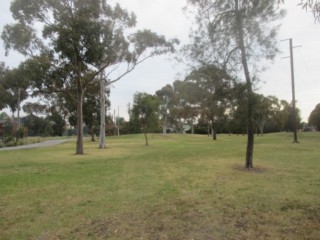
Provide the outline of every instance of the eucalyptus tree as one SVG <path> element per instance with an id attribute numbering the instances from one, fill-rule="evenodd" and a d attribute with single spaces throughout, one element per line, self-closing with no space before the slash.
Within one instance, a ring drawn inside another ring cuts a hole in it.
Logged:
<path id="1" fill-rule="evenodd" d="M 173 51 L 176 40 L 168 41 L 163 37 L 148 30 L 133 32 L 133 28 L 136 24 L 136 16 L 123 9 L 117 4 L 112 6 L 105 0 L 64 0 L 60 1 L 46 0 L 14 0 L 11 5 L 11 12 L 16 22 L 5 26 L 2 35 L 7 52 L 12 49 L 18 51 L 29 58 L 24 64 L 34 82 L 33 89 L 39 93 L 57 93 L 68 95 L 77 109 L 77 135 L 76 154 L 83 154 L 83 104 L 86 89 L 98 82 L 98 76 L 104 72 L 106 76 L 102 81 L 106 81 L 111 84 L 117 81 L 126 74 L 134 69 L 136 65 L 155 55 Z M 125 63 L 126 67 L 119 67 L 120 63 Z M 115 76 L 119 69 L 124 71 Z"/>
<path id="2" fill-rule="evenodd" d="M 200 107 L 199 100 L 199 93 L 200 95 L 199 89 L 196 83 L 189 81 L 183 81 L 177 80 L 173 83 L 174 95 L 174 105 L 173 112 L 179 128 L 181 132 L 185 131 L 184 126 L 186 123 L 191 129 L 191 133 L 194 133 L 194 126 L 197 121 L 199 114 Z"/>
<path id="3" fill-rule="evenodd" d="M 279 28 L 275 21 L 284 15 L 284 11 L 281 11 L 277 0 L 262 1 L 254 0 L 188 0 L 189 4 L 196 7 L 196 18 L 197 28 L 191 33 L 192 43 L 185 49 L 190 59 L 200 64 L 212 64 L 223 67 L 230 73 L 236 73 L 243 70 L 243 77 L 246 83 L 247 105 L 247 134 L 248 132 L 245 167 L 249 169 L 253 167 L 254 126 L 254 118 L 253 85 L 258 73 L 261 69 L 260 61 L 273 59 L 278 51 L 276 41 L 277 32 Z"/>
<path id="4" fill-rule="evenodd" d="M 286 124 L 288 121 L 290 114 L 289 110 L 290 108 L 290 104 L 285 100 L 280 100 L 280 102 L 278 104 L 278 109 L 275 116 L 275 120 L 278 126 L 280 132 L 281 131 L 285 131 Z"/>
<path id="5" fill-rule="evenodd" d="M 141 128 L 143 133 L 145 137 L 145 145 L 148 146 L 149 144 L 147 133 L 156 129 L 159 127 L 158 108 L 159 110 L 159 99 L 155 96 L 145 93 L 144 93 L 139 92 L 134 95 L 134 102 L 132 107 L 130 111 L 130 121 L 134 122 Z"/>
<path id="6" fill-rule="evenodd" d="M 231 100 L 233 84 L 233 79 L 226 73 L 224 69 L 221 69 L 213 65 L 206 65 L 194 70 L 186 77 L 185 81 L 189 83 L 193 83 L 195 85 L 192 89 L 197 89 L 196 99 L 195 101 L 198 105 L 201 110 L 202 117 L 208 121 L 208 125 L 210 126 L 213 140 L 217 140 L 216 133 L 216 128 L 215 126 L 217 121 L 225 117 L 227 111 L 231 106 Z"/>
<path id="7" fill-rule="evenodd" d="M 255 97 L 255 110 L 256 108 L 255 115 L 255 119 L 257 126 L 260 130 L 260 134 L 263 135 L 264 133 L 264 128 L 265 124 L 273 118 L 277 112 L 278 106 L 278 100 L 277 98 L 273 96 L 269 96 L 265 97 L 264 95 L 260 94 L 256 94 Z"/>
<path id="8" fill-rule="evenodd" d="M 26 77 L 25 78 L 24 73 L 20 67 L 16 68 L 10 69 L 8 69 L 4 75 L 4 79 L 3 80 L 2 85 L 5 90 L 5 92 L 3 96 L 4 100 L 6 106 L 10 108 L 13 117 L 16 110 L 18 113 L 18 119 L 19 117 L 20 112 L 21 106 L 20 108 L 21 103 L 29 97 L 28 91 L 27 91 L 30 85 L 30 83 Z"/>
<path id="9" fill-rule="evenodd" d="M 168 127 L 172 126 L 173 122 L 172 115 L 172 111 L 174 104 L 174 91 L 173 87 L 169 84 L 167 84 L 167 85 L 161 88 L 160 90 L 156 91 L 156 96 L 158 97 L 159 101 L 159 113 L 160 123 L 164 134 L 168 133 L 167 132 Z"/>
<path id="10" fill-rule="evenodd" d="M 173 96 L 173 101 L 172 99 L 173 105 L 171 111 L 172 121 L 174 128 L 176 132 L 183 133 L 184 131 L 184 126 L 187 122 L 186 121 L 185 107 L 187 106 L 187 99 L 186 101 L 184 90 L 185 90 L 184 86 L 185 86 L 184 82 L 180 80 L 175 80 L 172 85 L 174 95 Z"/>

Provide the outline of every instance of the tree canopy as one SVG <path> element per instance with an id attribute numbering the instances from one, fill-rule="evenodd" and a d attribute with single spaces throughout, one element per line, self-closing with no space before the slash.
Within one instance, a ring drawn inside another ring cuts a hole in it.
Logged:
<path id="1" fill-rule="evenodd" d="M 134 102 L 132 108 L 130 112 L 130 121 L 134 123 L 138 128 L 141 128 L 145 136 L 145 145 L 148 146 L 149 144 L 148 140 L 147 133 L 156 129 L 159 127 L 158 114 L 159 103 L 159 99 L 155 96 L 145 93 L 144 93 L 139 92 L 134 95 Z"/>
<path id="2" fill-rule="evenodd" d="M 14 0 L 11 5 L 11 12 L 16 22 L 5 26 L 2 35 L 6 50 L 15 50 L 28 57 L 23 66 L 26 75 L 33 81 L 32 88 L 35 92 L 43 94 L 56 93 L 67 95 L 73 102 L 77 110 L 77 129 L 78 137 L 77 141 L 76 154 L 83 154 L 83 108 L 84 94 L 87 89 L 96 84 L 97 76 L 102 72 L 106 73 L 106 80 L 110 84 L 115 82 L 134 69 L 136 65 L 153 56 L 174 51 L 174 45 L 178 42 L 175 39 L 168 41 L 162 36 L 157 35 L 149 30 L 132 31 L 136 24 L 136 16 L 117 5 L 112 6 L 105 0 L 94 0 L 90 1 L 80 0 L 61 1 L 43 0 Z M 115 71 L 123 63 L 127 64 L 122 73 L 115 76 Z"/>

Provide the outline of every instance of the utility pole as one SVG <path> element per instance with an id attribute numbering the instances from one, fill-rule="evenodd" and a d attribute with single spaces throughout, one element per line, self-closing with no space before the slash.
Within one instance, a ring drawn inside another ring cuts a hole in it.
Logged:
<path id="1" fill-rule="evenodd" d="M 293 52 L 293 48 L 300 47 L 302 46 L 299 46 L 293 47 L 292 38 L 288 39 L 282 40 L 285 41 L 289 40 L 290 58 L 291 68 L 291 77 L 292 95 L 292 122 L 293 126 L 294 138 L 293 143 L 299 143 L 298 140 L 297 134 L 296 113 L 296 107 L 295 102 L 296 104 L 295 95 L 295 88 L 294 71 L 294 67 Z"/>

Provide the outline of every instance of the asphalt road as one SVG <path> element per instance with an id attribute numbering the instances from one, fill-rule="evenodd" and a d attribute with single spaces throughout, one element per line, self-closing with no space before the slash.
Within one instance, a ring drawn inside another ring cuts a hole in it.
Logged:
<path id="1" fill-rule="evenodd" d="M 38 143 L 23 145 L 19 146 L 9 147 L 0 148 L 0 151 L 13 150 L 28 149 L 44 147 L 52 146 L 63 143 L 69 140 L 49 140 L 47 141 L 46 141 Z"/>

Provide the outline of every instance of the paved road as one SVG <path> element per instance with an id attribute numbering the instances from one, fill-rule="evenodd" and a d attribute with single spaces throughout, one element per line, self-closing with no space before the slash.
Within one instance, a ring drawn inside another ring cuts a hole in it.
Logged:
<path id="1" fill-rule="evenodd" d="M 35 148 L 46 147 L 55 145 L 63 143 L 69 140 L 64 139 L 66 140 L 50 140 L 38 143 L 31 144 L 18 146 L 12 147 L 8 147 L 0 148 L 0 151 L 11 150 L 28 149 Z"/>

